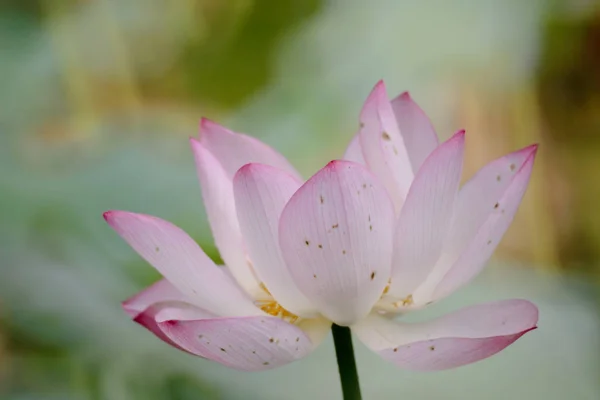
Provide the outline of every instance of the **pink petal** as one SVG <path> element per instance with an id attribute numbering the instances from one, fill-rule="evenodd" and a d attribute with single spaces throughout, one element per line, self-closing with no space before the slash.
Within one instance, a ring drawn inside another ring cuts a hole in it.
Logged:
<path id="1" fill-rule="evenodd" d="M 153 304 L 167 302 L 191 302 L 166 279 L 162 279 L 122 303 L 123 308 L 130 317 L 134 318 Z"/>
<path id="2" fill-rule="evenodd" d="M 288 172 L 297 178 L 301 179 L 300 175 L 286 159 L 286 158 L 267 145 L 255 138 L 229 130 L 210 120 L 203 118 L 201 122 L 201 128 L 200 141 L 205 148 L 217 159 L 229 177 L 232 178 L 239 168 L 248 163 L 260 163 L 270 165 Z"/>
<path id="3" fill-rule="evenodd" d="M 232 177 L 223 168 L 215 156 L 202 144 L 194 139 L 190 139 L 191 144 L 194 155 L 204 203 L 214 239 L 217 247 L 223 260 L 239 284 L 252 296 L 262 293 L 245 251 L 245 246 L 238 222 L 233 191 Z"/>
<path id="4" fill-rule="evenodd" d="M 121 211 L 107 211 L 104 216 L 109 225 L 136 251 L 194 304 L 218 315 L 259 315 L 260 311 L 230 277 L 210 260 L 193 239 L 180 229 L 168 222 L 152 216 Z"/>
<path id="5" fill-rule="evenodd" d="M 411 295 L 415 288 L 424 281 L 435 265 L 441 253 L 443 244 L 452 218 L 454 205 L 461 178 L 464 147 L 464 131 L 460 131 L 436 149 L 427 159 L 415 177 L 401 212 L 396 228 L 391 285 L 389 292 L 390 296 L 401 298 Z"/>
<path id="6" fill-rule="evenodd" d="M 279 231 L 283 256 L 293 278 L 300 289 L 325 316 L 340 325 L 347 325 L 367 315 L 373 305 L 380 297 L 390 275 L 394 213 L 393 206 L 384 187 L 364 166 L 348 161 L 332 161 L 304 184 L 290 199 L 281 216 Z"/>
<path id="7" fill-rule="evenodd" d="M 495 354 L 515 341 L 524 334 L 537 327 L 538 311 L 535 305 L 525 300 L 514 299 L 472 306 L 427 322 L 414 324 L 398 322 L 373 314 L 352 329 L 366 345 L 386 359 L 402 368 L 427 371 L 453 368 L 481 360 Z"/>
<path id="8" fill-rule="evenodd" d="M 343 158 L 344 160 L 356 162 L 363 165 L 367 165 L 365 161 L 360 144 L 359 133 L 353 137 L 353 138 L 347 148 Z"/>
<path id="9" fill-rule="evenodd" d="M 306 297 L 300 292 L 286 267 L 282 257 L 278 239 L 279 235 L 279 219 L 284 206 L 293 194 L 303 183 L 286 172 L 270 166 L 255 163 L 246 165 L 239 170 L 234 179 L 234 192 L 238 217 L 242 233 L 245 239 L 250 257 L 257 275 L 277 301 L 286 309 L 299 316 L 313 316 L 315 312 L 314 308 Z"/>
<path id="10" fill-rule="evenodd" d="M 210 318 L 216 317 L 212 314 L 184 303 L 176 303 L 170 302 L 168 303 L 160 303 L 149 307 L 135 316 L 134 321 L 147 329 L 164 342 L 183 351 L 188 352 L 173 341 L 163 332 L 158 323 L 161 314 L 164 314 L 164 311 L 169 311 L 169 315 L 173 318 L 187 320 L 191 319 Z"/>
<path id="11" fill-rule="evenodd" d="M 381 80 L 375 87 L 366 101 L 360 116 L 361 127 L 359 137 L 363 155 L 369 168 L 381 179 L 394 201 L 397 210 L 399 210 L 407 194 L 414 175 L 404 141 L 399 129 L 383 82 Z"/>
<path id="12" fill-rule="evenodd" d="M 454 225 L 449 234 L 450 242 L 447 253 L 455 254 L 464 249 L 456 261 L 444 276 L 434 292 L 433 297 L 438 299 L 451 293 L 461 286 L 467 283 L 482 270 L 511 223 L 526 190 L 530 177 L 537 147 L 531 146 L 523 150 L 497 161 L 486 167 L 478 173 L 476 177 L 466 184 L 459 194 L 454 219 Z M 470 242 L 463 244 L 462 240 L 470 236 Z M 503 185 L 503 190 L 498 190 L 497 186 Z M 507 184 L 502 184 L 504 180 L 511 181 Z M 473 229 L 474 225 L 478 225 L 478 229 Z M 500 182 L 496 179 L 500 176 Z"/>
<path id="13" fill-rule="evenodd" d="M 408 92 L 404 92 L 393 100 L 391 103 L 395 117 L 406 147 L 413 171 L 417 172 L 425 160 L 439 144 L 436 132 L 429 119 L 423 111 L 412 99 Z"/>
<path id="14" fill-rule="evenodd" d="M 191 353 L 217 362 L 231 368 L 246 371 L 256 371 L 272 369 L 289 363 L 304 357 L 310 353 L 316 346 L 311 340 L 309 334 L 297 326 L 288 323 L 278 318 L 265 316 L 260 317 L 220 318 L 185 321 L 166 319 L 158 324 L 167 337 L 182 348 Z M 328 324 L 322 324 L 321 329 L 328 329 Z"/>

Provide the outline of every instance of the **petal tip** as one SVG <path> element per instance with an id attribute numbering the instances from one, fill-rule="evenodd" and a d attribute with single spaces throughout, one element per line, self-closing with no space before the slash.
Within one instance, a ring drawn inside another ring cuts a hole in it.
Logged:
<path id="1" fill-rule="evenodd" d="M 200 127 L 203 128 L 208 128 L 215 125 L 217 124 L 213 121 L 205 117 L 202 117 L 200 121 Z"/>
<path id="2" fill-rule="evenodd" d="M 412 101 L 412 98 L 409 91 L 403 91 L 398 97 L 398 98 L 403 100 L 406 101 Z"/>
<path id="3" fill-rule="evenodd" d="M 111 219 L 114 212 L 112 210 L 108 210 L 110 211 L 107 211 L 102 214 L 105 221 L 109 223 L 110 223 L 110 219 Z"/>

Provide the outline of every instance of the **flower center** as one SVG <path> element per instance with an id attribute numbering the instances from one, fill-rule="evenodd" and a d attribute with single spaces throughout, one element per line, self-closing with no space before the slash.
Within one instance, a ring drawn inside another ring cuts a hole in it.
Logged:
<path id="1" fill-rule="evenodd" d="M 269 297 L 268 299 L 261 299 L 255 301 L 255 305 L 267 314 L 278 317 L 292 324 L 298 322 L 301 318 L 287 310 L 274 300 L 271 294 L 264 284 L 265 283 L 260 283 L 260 286 Z"/>

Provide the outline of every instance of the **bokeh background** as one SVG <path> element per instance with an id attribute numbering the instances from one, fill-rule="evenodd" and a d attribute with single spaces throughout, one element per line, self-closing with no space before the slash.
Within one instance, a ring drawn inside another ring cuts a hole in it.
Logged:
<path id="1" fill-rule="evenodd" d="M 176 0 L 0 0 L 0 398 L 13 400 L 322 399 L 341 398 L 331 339 L 305 360 L 266 373 L 242 374 L 171 349 L 126 318 L 119 302 L 159 277 L 103 223 L 102 212 L 112 208 L 154 214 L 186 228 L 211 256 L 217 257 L 206 220 L 187 139 L 197 133 L 201 115 L 268 142 L 292 160 L 306 176 L 341 154 L 355 130 L 360 106 L 377 79 L 385 79 L 391 96 L 407 89 L 431 117 L 442 140 L 461 127 L 468 131 L 466 177 L 491 159 L 536 141 L 541 144 L 530 188 L 516 218 L 487 270 L 469 287 L 425 313 L 434 315 L 472 303 L 511 297 L 531 298 L 541 309 L 540 328 L 493 358 L 456 370 L 427 374 L 399 370 L 355 343 L 365 399 L 600 399 L 600 315 L 597 301 L 600 290 L 600 9 L 597 1 L 570 0 Z"/>

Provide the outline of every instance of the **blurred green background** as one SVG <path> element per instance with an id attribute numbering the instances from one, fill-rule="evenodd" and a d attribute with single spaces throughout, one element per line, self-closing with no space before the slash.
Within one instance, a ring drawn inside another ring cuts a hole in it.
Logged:
<path id="1" fill-rule="evenodd" d="M 466 177 L 491 159 L 533 142 L 541 142 L 532 182 L 517 217 L 485 273 L 474 284 L 424 314 L 434 315 L 472 303 L 510 297 L 530 298 L 541 308 L 540 328 L 493 358 L 456 370 L 427 374 L 399 370 L 355 343 L 365 399 L 600 399 L 600 328 L 598 303 L 600 264 L 600 6 L 592 0 L 337 0 L 0 0 L 0 398 L 13 400 L 262 399 L 336 399 L 340 394 L 331 339 L 305 360 L 262 374 L 239 373 L 171 349 L 130 321 L 120 309 L 120 302 L 159 277 L 103 223 L 101 212 L 112 208 L 154 214 L 184 227 L 212 257 L 217 257 L 203 210 L 187 137 L 195 135 L 202 115 L 268 142 L 292 160 L 307 177 L 331 159 L 340 157 L 355 128 L 361 105 L 376 80 L 385 79 L 391 96 L 407 89 L 431 117 L 442 140 L 461 127 L 467 129 Z"/>

